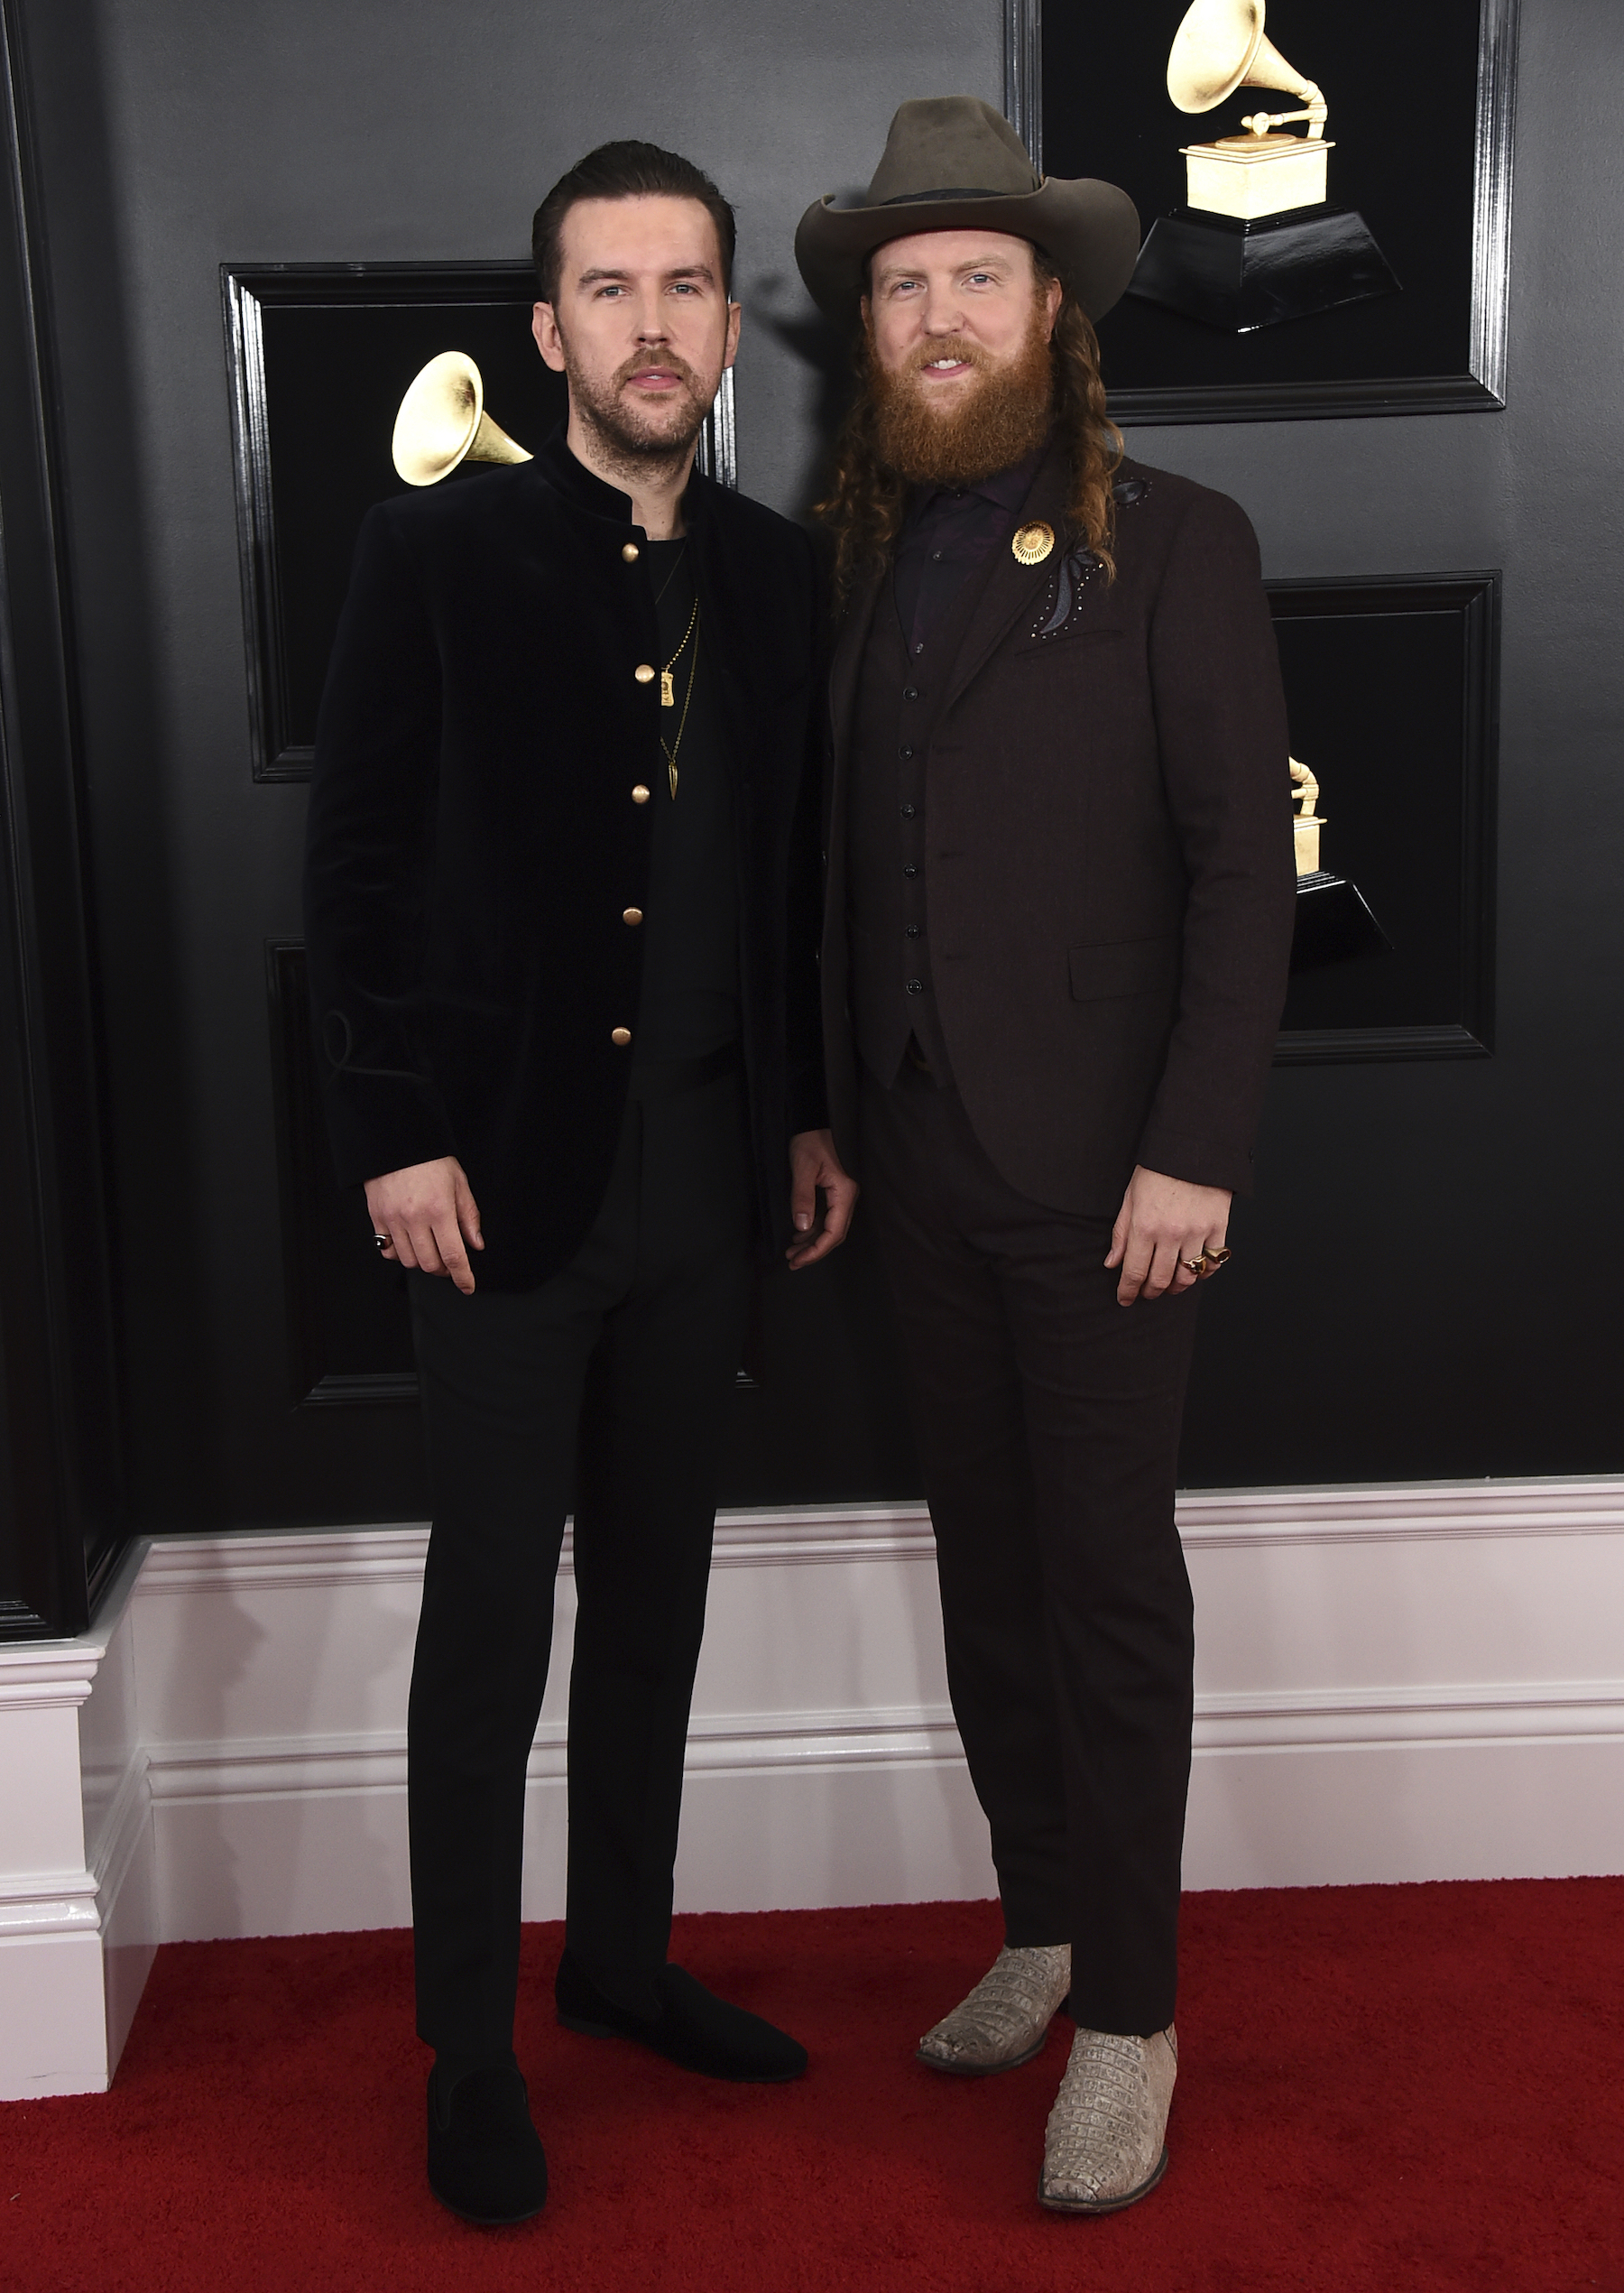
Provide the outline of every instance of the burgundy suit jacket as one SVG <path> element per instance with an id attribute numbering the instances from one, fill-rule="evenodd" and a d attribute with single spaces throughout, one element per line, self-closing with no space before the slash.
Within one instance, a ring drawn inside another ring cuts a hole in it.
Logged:
<path id="1" fill-rule="evenodd" d="M 1114 582 L 1080 563 L 1066 539 L 1064 462 L 1053 450 L 1036 476 L 1021 518 L 1047 522 L 1059 539 L 1045 561 L 1024 566 L 1001 546 L 966 631 L 928 742 L 926 803 L 927 923 L 940 1022 L 964 1107 L 980 1142 L 1008 1183 L 1041 1204 L 1067 1212 L 1115 1214 L 1133 1165 L 1243 1193 L 1286 987 L 1296 899 L 1287 726 L 1277 652 L 1252 528 L 1235 503 L 1185 478 L 1125 461 L 1118 475 Z M 822 975 L 831 1116 L 843 1160 L 860 1173 L 855 1054 L 847 997 L 846 843 L 854 714 L 863 647 L 890 578 L 874 575 L 855 592 L 833 656 L 828 892 Z"/>

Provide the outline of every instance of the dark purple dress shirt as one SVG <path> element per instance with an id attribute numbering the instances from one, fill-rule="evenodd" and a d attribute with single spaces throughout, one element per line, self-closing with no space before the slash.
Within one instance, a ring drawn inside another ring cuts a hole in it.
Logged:
<path id="1" fill-rule="evenodd" d="M 967 488 L 932 487 L 921 493 L 909 512 L 895 559 L 894 592 L 900 622 L 910 652 L 919 652 L 965 579 L 1006 537 L 1029 493 L 1047 442 L 1025 460 Z"/>

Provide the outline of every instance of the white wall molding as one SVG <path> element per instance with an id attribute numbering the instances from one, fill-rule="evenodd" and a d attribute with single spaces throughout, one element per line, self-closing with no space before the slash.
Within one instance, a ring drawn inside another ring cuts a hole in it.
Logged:
<path id="1" fill-rule="evenodd" d="M 88 1845 L 88 1861 L 102 1903 L 115 1906 L 134 1863 L 142 1851 L 150 1816 L 150 1760 L 145 1749 L 138 1743 L 133 1747 Z"/>
<path id="2" fill-rule="evenodd" d="M 1624 1533 L 1624 1478 L 1531 1479 L 1245 1491 L 1186 1492 L 1178 1499 L 1178 1521 L 1186 1549 L 1217 1549 L 1300 1544 L 1372 1543 L 1584 1535 L 1617 1537 Z"/>
<path id="3" fill-rule="evenodd" d="M 1585 1479 L 1564 1478 L 1182 1492 L 1176 1506 L 1181 1536 L 1188 1550 L 1512 1538 L 1624 1535 L 1624 1477 Z M 142 1576 L 143 1595 L 263 1586 L 287 1589 L 360 1582 L 419 1583 L 429 1533 L 427 1521 L 153 1539 Z M 928 1514 L 922 1503 L 724 1511 L 717 1518 L 713 1568 L 839 1564 L 855 1559 L 928 1558 L 935 1553 Z M 573 1567 L 572 1533 L 566 1529 L 561 1568 Z"/>
<path id="4" fill-rule="evenodd" d="M 724 1773 L 844 1765 L 862 1761 L 904 1764 L 963 1759 L 951 1711 L 945 1704 L 894 1710 L 696 1716 L 689 1732 L 686 1772 Z M 200 1743 L 166 1744 L 149 1755 L 148 1778 L 154 1803 L 217 1800 L 311 1792 L 404 1790 L 408 1746 L 404 1728 L 367 1734 L 282 1737 L 237 1742 L 226 1747 Z M 567 1774 L 567 1730 L 560 1720 L 543 1720 L 526 1765 L 531 1783 L 562 1781 Z"/>
<path id="5" fill-rule="evenodd" d="M 33 1709 L 78 1708 L 88 1697 L 93 1684 L 96 1659 L 78 1655 L 71 1660 L 23 1663 L 13 1669 L 5 1665 L 6 1647 L 0 1643 L 0 1709 Z"/>
<path id="6" fill-rule="evenodd" d="M 1615 1621 L 1624 1607 L 1624 1478 L 1186 1493 L 1178 1514 L 1197 1602 L 1197 1698 L 1186 1882 L 1194 1888 L 1624 1871 L 1624 1697 Z M 59 2029 L 0 2038 L 0 2092 L 69 2091 L 106 2081 L 158 1939 L 387 1926 L 407 1921 L 404 1710 L 428 1530 L 411 1523 L 156 1539 L 132 1558 L 118 1601 L 83 1641 L 0 1651 L 0 1747 L 33 1746 L 32 1832 L 0 1847 L 0 2029 L 13 1981 L 63 2002 Z M 929 1519 L 917 1504 L 724 1512 L 718 1521 L 709 1619 L 688 1749 L 678 1907 L 726 1909 L 986 1894 L 994 1882 L 946 1694 Z M 526 1915 L 551 1918 L 562 1909 L 566 1780 L 565 1707 L 575 1589 L 567 1538 L 558 1591 L 554 1669 L 528 1771 Z"/>
<path id="7" fill-rule="evenodd" d="M 112 2076 L 155 1944 L 142 1887 L 152 1856 L 144 1759 L 135 1727 L 130 1644 L 130 1605 L 146 1553 L 144 1541 L 126 1554 L 90 1632 L 67 1641 L 0 1645 L 0 2099 L 101 2090 Z"/>
<path id="8" fill-rule="evenodd" d="M 1198 1697 L 1193 1742 L 1196 1753 L 1244 1749 L 1297 1750 L 1327 1745 L 1419 1745 L 1594 1739 L 1624 1741 L 1624 1679 L 1590 1683 L 1486 1684 L 1474 1687 L 1383 1688 L 1342 1692 L 1330 1701 L 1310 1695 Z"/>
<path id="9" fill-rule="evenodd" d="M 1198 1603 L 1198 1680 L 1187 1880 L 1198 1887 L 1624 1868 L 1624 1692 L 1610 1618 L 1624 1604 L 1624 1480 L 1587 1479 L 1186 1493 L 1178 1512 Z M 406 1919 L 403 1715 L 426 1526 L 398 1522 L 370 1528 L 157 1541 L 141 1582 L 143 1686 L 163 1930 L 179 1936 Z M 709 1623 L 690 1735 L 679 1902 L 689 1909 L 976 1894 L 992 1886 L 984 1838 L 945 1696 L 929 1520 L 917 1504 L 724 1512 L 718 1523 Z M 567 1539 L 552 1681 L 530 1764 L 529 1915 L 553 1916 L 561 1906 L 565 1698 L 574 1595 Z"/>
<path id="10" fill-rule="evenodd" d="M 219 1535 L 161 1537 L 153 1539 L 141 1576 L 143 1599 L 216 1591 L 289 1591 L 357 1584 L 420 1584 L 429 1536 L 428 1523 L 402 1523 L 312 1530 L 289 1530 Z"/>
<path id="11" fill-rule="evenodd" d="M 60 1935 L 100 1935 L 101 1921 L 97 1904 L 98 1882 L 93 1874 L 82 1870 L 7 1876 L 0 1903 L 0 1941 Z"/>
<path id="12" fill-rule="evenodd" d="M 154 1541 L 143 1578 L 143 1592 L 189 1594 L 206 1589 L 272 1587 L 287 1590 L 364 1582 L 420 1583 L 429 1537 L 427 1521 L 319 1530 L 288 1530 L 208 1537 L 160 1538 Z M 927 1513 L 923 1505 L 724 1512 L 717 1517 L 713 1568 L 837 1563 L 853 1559 L 930 1558 L 935 1551 Z M 563 1574 L 573 1573 L 573 1533 L 567 1527 L 560 1564 Z"/>
<path id="13" fill-rule="evenodd" d="M 1312 1695 L 1197 1697 L 1194 1734 L 1195 1755 L 1227 1751 L 1600 1740 L 1624 1742 L 1623 1679 L 1603 1682 L 1349 1691 L 1328 1702 Z M 959 1762 L 963 1757 L 950 1706 L 943 1704 L 879 1710 L 695 1716 L 685 1768 L 689 1775 L 835 1769 L 868 1762 L 897 1767 Z M 147 1780 L 155 1803 L 211 1802 L 312 1793 L 404 1791 L 407 1773 L 406 1733 L 401 1728 L 366 1735 L 287 1736 L 217 1744 L 170 1743 L 148 1757 Z M 531 1784 L 562 1781 L 567 1774 L 567 1731 L 555 1720 L 540 1727 L 526 1769 Z"/>

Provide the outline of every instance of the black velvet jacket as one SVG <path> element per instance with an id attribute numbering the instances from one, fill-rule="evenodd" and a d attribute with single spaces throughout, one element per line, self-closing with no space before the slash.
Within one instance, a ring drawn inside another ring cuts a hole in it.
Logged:
<path id="1" fill-rule="evenodd" d="M 586 470 L 557 433 L 535 460 L 379 504 L 364 521 L 320 711 L 308 832 L 305 930 L 330 1134 L 344 1184 L 452 1153 L 463 1162 L 482 1215 L 479 1283 L 511 1291 L 538 1286 L 570 1259 L 601 1203 L 621 1120 L 632 1055 L 612 1036 L 636 1025 L 645 934 L 623 918 L 646 902 L 652 806 L 633 800 L 661 771 L 659 680 L 638 681 L 640 664 L 658 664 L 654 607 L 628 498 Z M 813 555 L 804 533 L 767 509 L 696 474 L 684 503 L 706 643 L 717 669 L 733 768 L 740 885 L 743 1031 L 763 1244 L 788 1239 L 787 1140 L 826 1121 L 817 1014 L 817 616 Z"/>

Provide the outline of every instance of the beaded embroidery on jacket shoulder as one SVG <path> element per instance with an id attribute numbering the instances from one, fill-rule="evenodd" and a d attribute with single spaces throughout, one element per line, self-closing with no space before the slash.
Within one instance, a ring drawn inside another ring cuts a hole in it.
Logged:
<path id="1" fill-rule="evenodd" d="M 1030 634 L 1045 643 L 1065 633 L 1084 590 L 1103 562 L 1095 552 L 1079 544 L 1073 544 L 1057 561 L 1047 583 L 1042 605 Z M 1151 489 L 1149 480 L 1134 477 L 1118 480 L 1112 487 L 1113 499 L 1119 507 L 1134 507 L 1143 502 Z"/>

